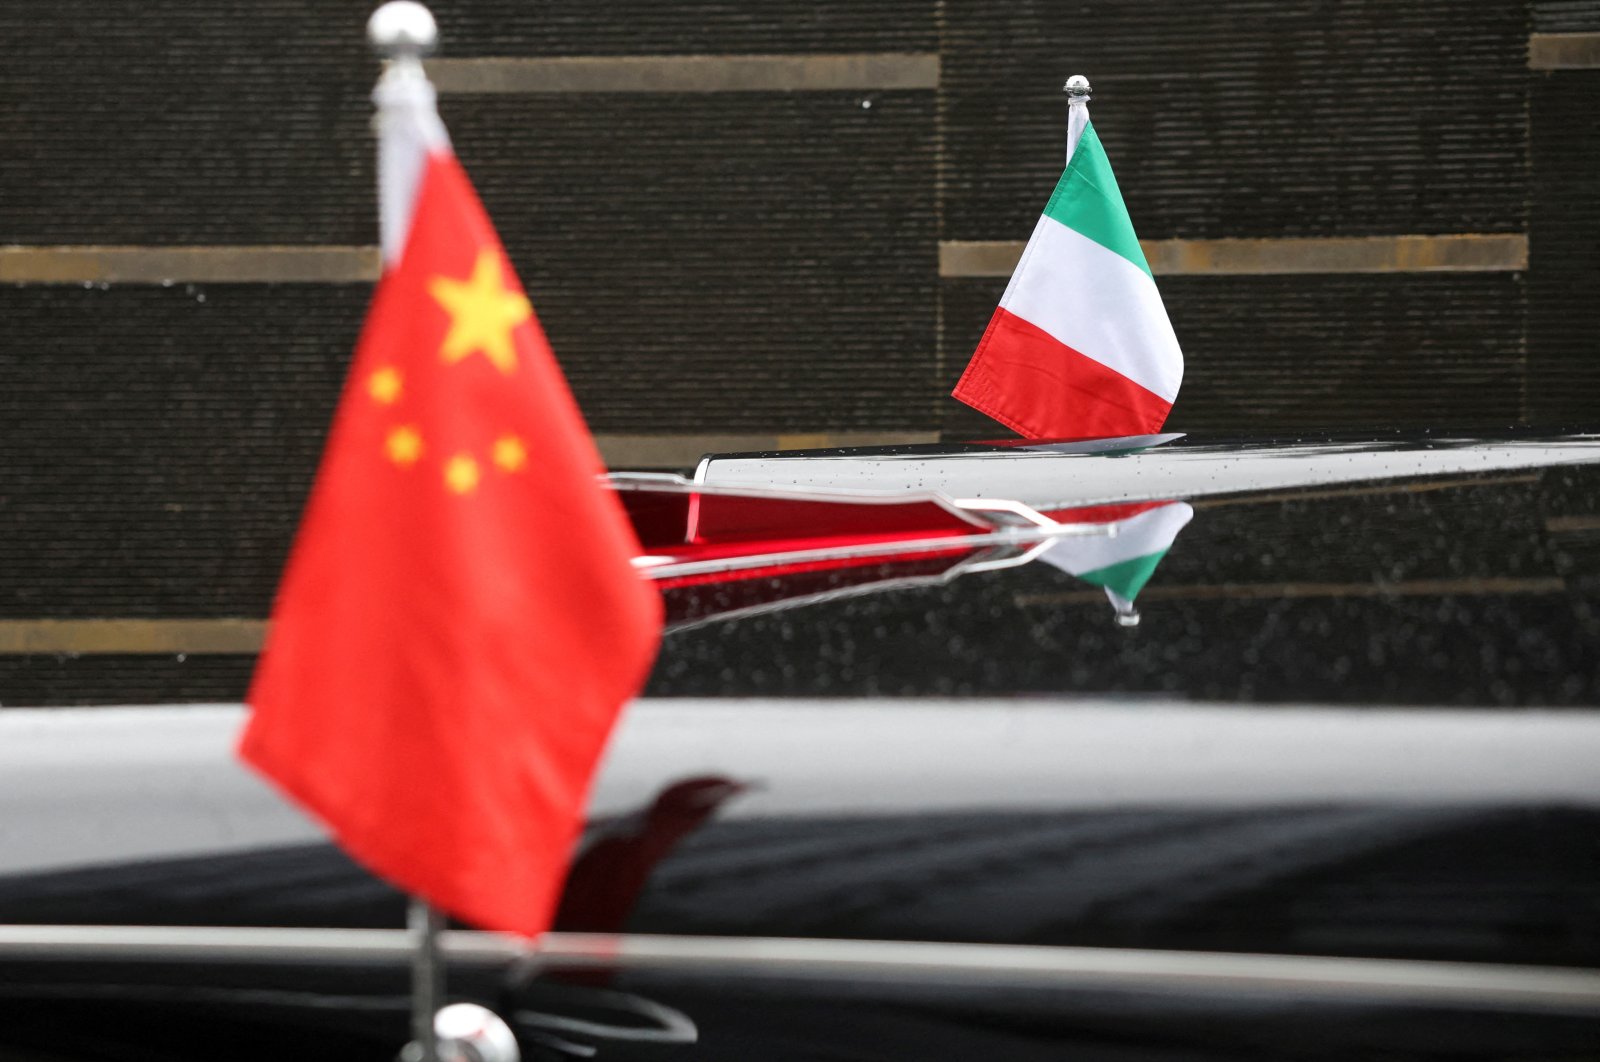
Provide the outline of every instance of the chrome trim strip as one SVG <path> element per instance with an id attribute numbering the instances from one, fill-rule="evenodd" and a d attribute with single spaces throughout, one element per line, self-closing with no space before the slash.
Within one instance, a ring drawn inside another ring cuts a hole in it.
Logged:
<path id="1" fill-rule="evenodd" d="M 1600 971 L 1426 961 L 1132 949 L 823 939 L 679 937 L 626 935 L 616 937 L 550 934 L 541 941 L 537 959 L 547 966 L 775 974 L 845 978 L 960 979 L 1027 983 L 1046 987 L 1235 990 L 1391 1002 L 1571 1009 L 1600 1013 Z"/>
<path id="2" fill-rule="evenodd" d="M 1054 531 L 1070 525 L 1062 525 L 1021 502 L 1005 499 L 958 498 L 952 500 L 957 507 L 970 512 L 981 512 L 995 514 L 1004 513 L 1016 519 L 1020 526 L 1029 526 Z M 1100 528 L 1107 537 L 1115 537 L 1117 533 L 1116 521 L 1107 521 L 1091 526 Z"/>
<path id="3" fill-rule="evenodd" d="M 414 944 L 408 930 L 297 928 L 32 925 L 0 925 L 0 960 L 190 961 L 265 963 L 290 962 L 344 962 L 409 964 Z M 513 937 L 473 931 L 447 931 L 441 934 L 441 949 L 451 960 L 471 964 L 507 962 L 527 957 L 530 947 Z"/>
<path id="4" fill-rule="evenodd" d="M 1056 525 L 1051 528 L 1009 528 L 989 533 L 876 543 L 675 563 L 652 557 L 648 566 L 635 565 L 650 578 L 657 579 L 730 572 L 752 568 L 872 557 L 994 545 L 1023 545 L 1065 537 L 1107 534 L 1103 525 Z"/>
<path id="5" fill-rule="evenodd" d="M 547 933 L 535 946 L 516 938 L 478 931 L 447 931 L 441 935 L 441 951 L 453 962 L 478 965 L 527 964 L 537 968 L 646 970 L 669 973 L 817 977 L 846 980 L 971 981 L 1044 987 L 1184 991 L 1239 991 L 1330 1000 L 1563 1011 L 1600 1014 L 1600 970 L 1429 961 L 1138 949 L 756 937 L 749 938 Z M 0 960 L 309 962 L 408 963 L 412 942 L 404 930 L 362 930 L 112 926 L 0 926 Z"/>
<path id="6" fill-rule="evenodd" d="M 1352 442 L 1307 446 L 1282 444 L 1226 449 L 1214 446 L 1140 450 L 1110 461 L 1086 454 L 1023 451 L 901 455 L 868 451 L 807 455 L 709 455 L 697 474 L 711 484 L 893 490 L 911 485 L 956 496 L 997 496 L 1046 510 L 1124 502 L 1186 500 L 1228 494 L 1259 495 L 1270 492 L 1324 489 L 1338 485 L 1462 475 L 1474 476 L 1600 462 L 1600 436 L 1573 436 L 1490 442 L 1461 441 L 1445 438 L 1389 449 Z"/>
<path id="7" fill-rule="evenodd" d="M 1058 535 L 1042 536 L 1030 544 L 1026 538 L 1012 544 L 1018 552 L 988 557 L 975 557 L 959 564 L 946 575 L 950 578 L 961 575 L 1003 570 L 1028 565 L 1052 546 Z"/>

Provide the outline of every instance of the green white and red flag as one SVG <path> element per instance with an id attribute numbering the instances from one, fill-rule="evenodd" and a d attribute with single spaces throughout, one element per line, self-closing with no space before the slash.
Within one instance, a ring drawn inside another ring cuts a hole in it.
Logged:
<path id="1" fill-rule="evenodd" d="M 1039 559 L 1103 590 L 1118 613 L 1131 613 L 1134 601 L 1146 585 L 1178 535 L 1194 516 L 1194 508 L 1182 501 L 1168 501 L 1088 507 L 1050 512 L 1046 515 L 1060 523 L 1102 526 L 1107 534 L 1061 537 Z"/>
<path id="2" fill-rule="evenodd" d="M 1088 120 L 1086 99 L 1075 99 L 1069 107 L 1069 162 L 1041 216 L 987 330 L 953 393 L 955 397 L 1029 438 L 1046 439 L 1122 436 L 1159 432 L 1177 396 L 1183 373 L 1183 357 L 1100 140 Z"/>

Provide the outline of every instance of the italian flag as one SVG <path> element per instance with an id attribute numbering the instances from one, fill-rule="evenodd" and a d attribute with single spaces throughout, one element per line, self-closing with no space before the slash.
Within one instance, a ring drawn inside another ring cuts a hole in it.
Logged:
<path id="1" fill-rule="evenodd" d="M 1087 116 L 1087 101 L 1073 101 L 1069 119 L 1070 158 L 985 333 L 953 396 L 1031 439 L 1123 436 L 1159 432 L 1177 395 L 1183 374 L 1183 357 L 1102 146 Z"/>
<path id="2" fill-rule="evenodd" d="M 1175 501 L 1062 510 L 1046 514 L 1059 523 L 1105 526 L 1107 535 L 1061 537 L 1038 558 L 1080 579 L 1102 588 L 1119 613 L 1131 612 L 1134 599 L 1146 585 L 1181 530 L 1192 520 L 1194 510 L 1187 503 Z"/>

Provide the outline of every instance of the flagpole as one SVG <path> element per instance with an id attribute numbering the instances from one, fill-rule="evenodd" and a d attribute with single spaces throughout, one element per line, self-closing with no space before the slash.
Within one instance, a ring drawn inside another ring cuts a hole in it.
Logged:
<path id="1" fill-rule="evenodd" d="M 377 135 L 379 239 L 385 271 L 397 264 L 409 231 L 418 185 L 429 154 L 449 146 L 449 139 L 435 109 L 436 93 L 427 77 L 421 59 L 433 52 L 437 43 L 436 23 L 426 7 L 411 0 L 392 0 L 375 10 L 367 25 L 368 39 L 377 55 L 384 60 L 384 69 L 372 96 L 377 107 L 374 124 Z"/>
<path id="2" fill-rule="evenodd" d="M 444 967 L 440 959 L 438 937 L 442 920 L 437 910 L 420 897 L 411 896 L 408 908 L 408 928 L 413 944 L 411 972 L 412 1004 L 411 1018 L 413 1051 L 407 1053 L 418 1062 L 440 1062 L 434 1017 L 439 1011 L 444 989 Z"/>
<path id="3" fill-rule="evenodd" d="M 379 217 L 380 240 L 386 270 L 397 260 L 407 235 L 423 150 L 445 136 L 432 109 L 433 95 L 420 61 L 437 46 L 437 30 L 434 18 L 424 5 L 408 0 L 391 0 L 372 13 L 367 25 L 368 40 L 386 67 L 374 95 L 378 108 L 375 125 L 378 137 Z M 412 942 L 411 985 L 411 1042 L 400 1056 L 410 1062 L 441 1062 L 436 1020 L 444 998 L 445 968 L 440 956 L 439 937 L 443 919 L 438 911 L 421 896 L 410 896 L 406 921 Z"/>
<path id="4" fill-rule="evenodd" d="M 1113 608 L 1115 621 L 1120 627 L 1137 627 L 1140 623 L 1140 614 L 1132 601 L 1122 597 L 1110 588 L 1104 588 L 1107 597 Z"/>
<path id="5" fill-rule="evenodd" d="M 1068 117 L 1066 163 L 1070 163 L 1082 133 L 1088 122 L 1087 104 L 1092 97 L 1090 82 L 1082 75 L 1072 75 L 1062 87 L 1068 98 Z"/>

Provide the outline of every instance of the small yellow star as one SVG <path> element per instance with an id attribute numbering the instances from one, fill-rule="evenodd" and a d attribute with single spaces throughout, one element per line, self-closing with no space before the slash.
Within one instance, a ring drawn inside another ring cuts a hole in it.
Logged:
<path id="1" fill-rule="evenodd" d="M 449 489 L 458 494 L 465 494 L 473 491 L 479 482 L 480 474 L 478 464 L 470 455 L 459 454 L 448 460 L 445 471 L 445 480 Z"/>
<path id="2" fill-rule="evenodd" d="M 501 256 L 486 248 L 479 253 L 470 278 L 464 281 L 441 276 L 434 277 L 429 284 L 429 291 L 451 316 L 451 325 L 440 350 L 445 363 L 455 363 L 480 350 L 503 374 L 509 374 L 517 368 L 513 331 L 533 315 L 527 297 L 506 288 L 502 275 Z"/>
<path id="3" fill-rule="evenodd" d="M 514 436 L 506 435 L 499 438 L 495 443 L 493 449 L 493 461 L 502 471 L 515 472 L 526 463 L 527 451 L 521 440 Z"/>
<path id="4" fill-rule="evenodd" d="M 420 457 L 422 450 L 422 441 L 419 433 L 412 426 L 401 426 L 390 431 L 385 441 L 385 445 L 389 458 L 396 464 L 407 467 L 415 463 Z"/>
<path id="5" fill-rule="evenodd" d="M 384 405 L 392 404 L 399 397 L 402 387 L 402 378 L 398 370 L 392 367 L 383 367 L 373 372 L 368 379 L 368 391 L 372 398 Z"/>

